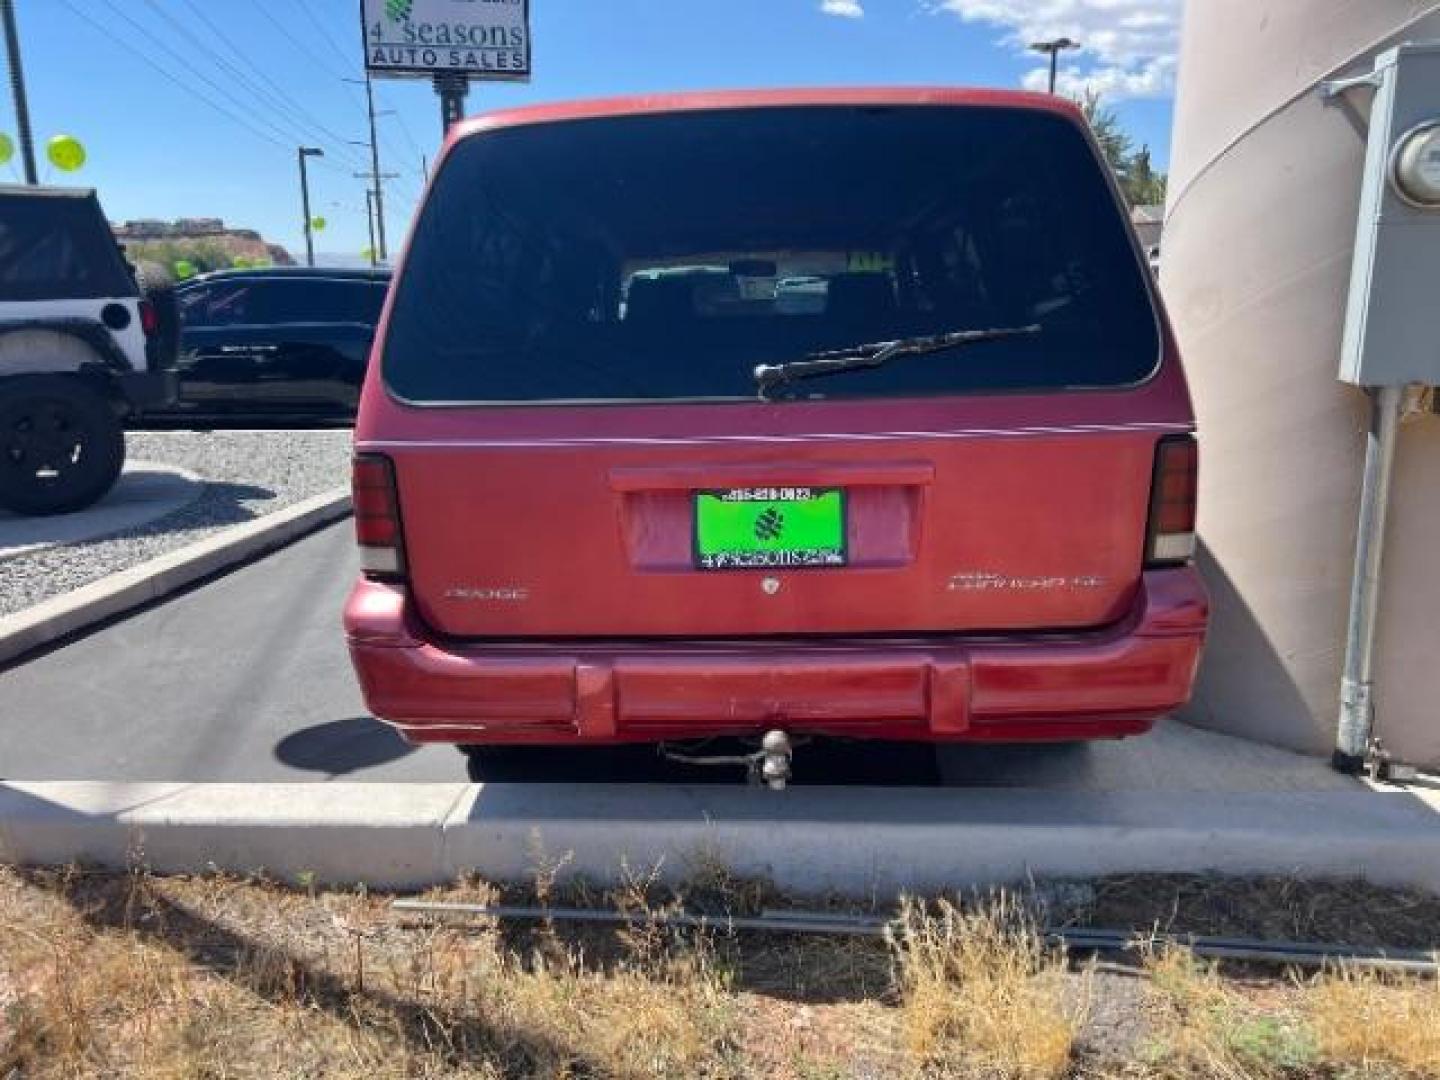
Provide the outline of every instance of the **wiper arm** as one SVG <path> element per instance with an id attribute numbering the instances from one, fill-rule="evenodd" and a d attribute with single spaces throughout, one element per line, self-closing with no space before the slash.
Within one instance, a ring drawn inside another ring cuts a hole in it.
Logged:
<path id="1" fill-rule="evenodd" d="M 797 360 L 774 365 L 757 365 L 753 372 L 761 398 L 765 399 L 769 390 L 779 384 L 851 370 L 880 367 L 897 358 L 925 354 L 1002 339 L 1040 334 L 1042 329 L 1039 324 L 1019 327 L 965 330 L 858 345 L 840 350 L 816 352 Z"/>

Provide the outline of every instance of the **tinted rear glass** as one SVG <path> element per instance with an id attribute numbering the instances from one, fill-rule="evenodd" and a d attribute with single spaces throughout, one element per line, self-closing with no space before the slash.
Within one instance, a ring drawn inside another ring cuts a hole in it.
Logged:
<path id="1" fill-rule="evenodd" d="M 120 250 L 94 197 L 0 194 L 0 300 L 29 301 L 134 297 L 138 292 L 124 263 Z"/>
<path id="2" fill-rule="evenodd" d="M 810 107 L 664 114 L 538 125 L 470 137 L 447 159 L 422 213 L 396 297 L 383 360 L 387 385 L 402 398 L 425 402 L 485 402 L 755 398 L 754 368 L 825 350 L 949 330 L 1040 325 L 1037 335 L 896 361 L 888 366 L 806 380 L 779 393 L 808 398 L 896 396 L 1131 384 L 1148 376 L 1159 360 L 1156 318 L 1121 212 L 1084 135 L 1063 118 L 1033 111 L 975 107 Z"/>
<path id="3" fill-rule="evenodd" d="M 384 284 L 362 281 L 255 278 L 208 283 L 180 290 L 180 299 L 183 322 L 193 328 L 233 326 L 260 326 L 278 324 L 355 324 L 373 327 L 378 321 L 385 294 Z"/>

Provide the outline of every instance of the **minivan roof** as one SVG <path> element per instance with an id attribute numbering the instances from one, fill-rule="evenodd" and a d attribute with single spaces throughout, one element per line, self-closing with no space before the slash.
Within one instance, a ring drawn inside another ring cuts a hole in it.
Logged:
<path id="1" fill-rule="evenodd" d="M 949 87 L 860 87 L 709 91 L 646 94 L 533 105 L 486 113 L 453 125 L 447 146 L 472 134 L 513 126 L 621 116 L 688 111 L 811 106 L 981 106 L 1046 111 L 1083 121 L 1083 114 L 1075 103 L 1060 95 L 1023 91 Z"/>

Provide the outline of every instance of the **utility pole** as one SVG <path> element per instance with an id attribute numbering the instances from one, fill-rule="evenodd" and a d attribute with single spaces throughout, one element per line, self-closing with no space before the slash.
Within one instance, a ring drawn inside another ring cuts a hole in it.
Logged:
<path id="1" fill-rule="evenodd" d="M 374 193 L 373 189 L 366 189 L 367 203 L 367 224 L 369 232 L 369 243 L 370 263 L 373 269 L 377 264 L 376 238 L 375 227 L 375 216 L 374 212 L 375 206 Z"/>
<path id="2" fill-rule="evenodd" d="M 372 181 L 373 197 L 375 201 L 379 252 L 381 261 L 389 261 L 385 228 L 384 207 L 383 180 L 393 178 L 397 174 L 382 174 L 381 169 L 377 131 L 377 112 L 375 107 L 372 81 L 367 71 L 366 77 L 362 80 L 348 79 L 344 81 L 358 85 L 363 84 L 365 88 L 369 129 L 369 144 L 371 159 L 371 171 L 369 176 Z"/>
<path id="3" fill-rule="evenodd" d="M 307 167 L 307 157 L 324 157 L 324 149 L 302 146 L 297 148 L 304 219 L 304 231 L 307 259 L 307 265 L 311 267 L 315 266 L 310 198 L 309 193 Z"/>
<path id="4" fill-rule="evenodd" d="M 1035 42 L 1029 46 L 1031 50 L 1049 55 L 1049 77 L 1048 81 L 1049 93 L 1053 95 L 1056 90 L 1058 67 L 1058 55 L 1062 50 L 1076 49 L 1080 47 L 1080 43 L 1066 37 L 1060 37 L 1050 40 Z"/>
<path id="5" fill-rule="evenodd" d="M 38 185 L 38 179 L 33 138 L 24 77 L 19 36 L 14 7 L 14 0 L 0 0 L 0 13 L 3 17 L 10 80 L 23 159 L 26 182 L 31 185 Z"/>

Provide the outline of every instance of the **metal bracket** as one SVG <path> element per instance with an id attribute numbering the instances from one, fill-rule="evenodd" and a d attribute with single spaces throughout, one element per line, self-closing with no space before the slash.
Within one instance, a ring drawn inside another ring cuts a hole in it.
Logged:
<path id="1" fill-rule="evenodd" d="M 1351 90 L 1361 88 L 1380 89 L 1384 74 L 1378 70 L 1359 76 L 1322 82 L 1318 85 L 1317 92 L 1325 106 L 1341 109 L 1360 140 L 1369 140 L 1369 125 L 1366 116 L 1344 95 Z"/>
<path id="2" fill-rule="evenodd" d="M 1348 91 L 1363 87 L 1378 89 L 1383 81 L 1383 73 L 1378 70 L 1362 75 L 1341 79 L 1327 80 L 1319 83 L 1316 89 L 1317 94 L 1329 104 Z"/>

